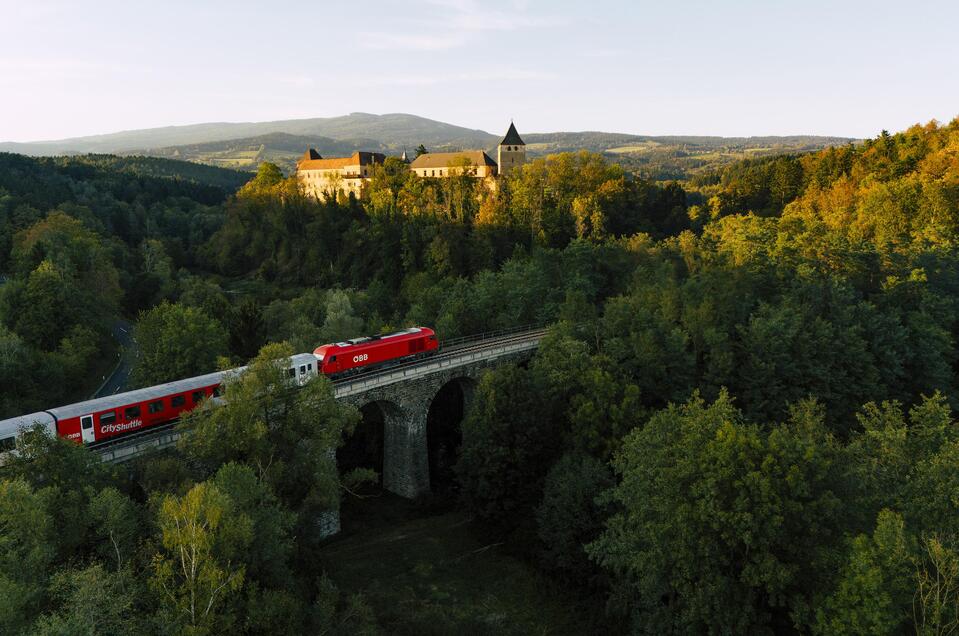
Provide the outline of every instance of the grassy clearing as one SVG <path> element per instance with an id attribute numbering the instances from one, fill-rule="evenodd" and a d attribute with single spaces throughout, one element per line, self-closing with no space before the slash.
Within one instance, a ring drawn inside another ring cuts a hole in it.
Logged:
<path id="1" fill-rule="evenodd" d="M 607 149 L 606 152 L 617 154 L 634 153 L 639 153 L 648 152 L 663 146 L 661 144 L 654 142 L 648 142 L 643 144 L 622 146 Z"/>
<path id="2" fill-rule="evenodd" d="M 373 499 L 343 502 L 343 532 L 327 544 L 321 554 L 326 570 L 345 593 L 362 592 L 375 611 L 382 628 L 390 634 L 581 634 L 590 631 L 588 620 L 577 609 L 571 595 L 529 565 L 505 553 L 497 541 L 479 535 L 478 529 L 460 512 L 430 514 L 417 509 L 414 504 L 389 494 Z"/>

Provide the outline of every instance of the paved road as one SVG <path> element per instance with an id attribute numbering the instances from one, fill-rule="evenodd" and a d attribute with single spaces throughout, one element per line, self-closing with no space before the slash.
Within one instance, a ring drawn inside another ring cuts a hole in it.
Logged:
<path id="1" fill-rule="evenodd" d="M 126 390 L 133 365 L 138 353 L 136 343 L 133 338 L 132 325 L 124 320 L 117 320 L 112 329 L 114 337 L 120 346 L 120 360 L 116 367 L 97 392 L 91 397 L 96 398 L 114 394 Z"/>

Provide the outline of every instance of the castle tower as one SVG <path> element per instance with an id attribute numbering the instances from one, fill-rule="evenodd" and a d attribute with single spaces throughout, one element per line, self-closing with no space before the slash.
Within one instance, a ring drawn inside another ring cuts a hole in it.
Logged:
<path id="1" fill-rule="evenodd" d="M 506 135 L 497 147 L 497 157 L 498 171 L 500 176 L 506 176 L 515 168 L 525 164 L 526 158 L 525 144 L 519 135 L 512 121 Z"/>

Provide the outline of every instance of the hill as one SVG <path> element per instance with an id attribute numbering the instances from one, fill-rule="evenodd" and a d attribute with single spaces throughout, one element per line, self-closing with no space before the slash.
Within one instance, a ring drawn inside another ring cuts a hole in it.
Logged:
<path id="1" fill-rule="evenodd" d="M 210 123 L 128 131 L 79 138 L 25 143 L 0 142 L 0 151 L 31 155 L 106 153 L 152 156 L 184 160 L 240 170 L 255 170 L 263 161 L 271 161 L 289 171 L 306 148 L 313 147 L 326 156 L 344 156 L 358 149 L 397 154 L 422 144 L 436 151 L 484 148 L 493 153 L 500 135 L 407 114 L 383 114 L 354 113 L 339 117 L 244 123 Z M 852 138 L 805 136 L 766 137 L 653 136 L 588 131 L 580 132 L 523 133 L 531 156 L 583 149 L 601 153 L 641 176 L 659 180 L 686 179 L 700 172 L 748 158 L 809 151 L 855 142 Z"/>
<path id="2" fill-rule="evenodd" d="M 295 166 L 296 159 L 308 148 L 314 148 L 325 156 L 339 156 L 350 155 L 357 149 L 391 153 L 397 150 L 377 140 L 365 138 L 357 138 L 341 140 L 320 136 L 295 135 L 286 133 L 271 133 L 253 137 L 135 151 L 135 153 L 194 162 L 238 170 L 254 170 L 264 161 L 273 162 L 289 173 Z"/>
<path id="3" fill-rule="evenodd" d="M 473 130 L 408 114 L 392 114 L 376 115 L 364 113 L 353 113 L 347 116 L 260 122 L 233 123 L 221 122 L 125 131 L 107 134 L 58 140 L 23 143 L 5 142 L 0 144 L 0 151 L 32 155 L 99 153 L 128 153 L 135 151 L 153 155 L 153 149 L 251 138 L 274 133 L 329 138 L 337 140 L 366 139 L 388 140 L 393 147 L 402 149 L 403 145 L 414 147 L 420 143 L 437 146 L 474 147 L 486 147 L 497 142 L 498 137 L 480 130 Z"/>
<path id="4" fill-rule="evenodd" d="M 656 180 L 685 180 L 698 174 L 746 159 L 769 156 L 817 151 L 829 147 L 847 145 L 858 141 L 852 138 L 802 135 L 790 136 L 734 137 L 704 136 L 645 136 L 590 131 L 586 132 L 565 132 L 523 135 L 532 156 L 584 149 L 604 154 L 608 159 L 643 177 Z"/>

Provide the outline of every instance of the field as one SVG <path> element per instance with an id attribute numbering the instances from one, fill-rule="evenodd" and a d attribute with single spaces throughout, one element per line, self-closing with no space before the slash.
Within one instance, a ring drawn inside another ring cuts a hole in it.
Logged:
<path id="1" fill-rule="evenodd" d="M 696 173 L 746 158 L 788 153 L 811 152 L 832 145 L 842 145 L 855 141 L 847 138 L 805 136 L 732 138 L 683 136 L 657 137 L 595 132 L 524 134 L 529 159 L 556 153 L 584 150 L 603 154 L 607 159 L 642 177 L 654 180 L 685 180 Z M 264 161 L 275 163 L 288 174 L 294 170 L 297 159 L 309 148 L 316 148 L 323 157 L 348 156 L 357 150 L 375 151 L 398 157 L 403 150 L 412 151 L 415 146 L 398 143 L 395 138 L 387 140 L 364 137 L 345 139 L 273 133 L 256 137 L 171 147 L 137 150 L 130 153 L 185 160 L 226 168 L 253 171 Z M 426 144 L 430 151 L 450 151 L 470 148 L 461 143 L 435 138 Z M 485 149 L 495 160 L 497 137 L 490 136 L 492 144 Z"/>

